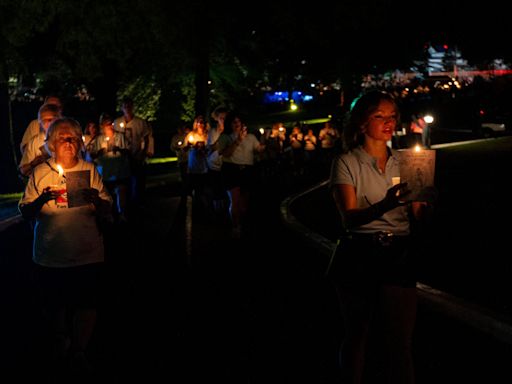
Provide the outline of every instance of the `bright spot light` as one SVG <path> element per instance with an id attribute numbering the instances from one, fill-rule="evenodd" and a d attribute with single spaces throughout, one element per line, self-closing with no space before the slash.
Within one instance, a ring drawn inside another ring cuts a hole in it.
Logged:
<path id="1" fill-rule="evenodd" d="M 434 117 L 433 116 L 428 114 L 429 115 L 425 115 L 424 118 L 425 122 L 429 124 L 430 124 L 434 121 Z"/>
<path id="2" fill-rule="evenodd" d="M 298 106 L 295 104 L 291 104 L 290 106 L 290 110 L 294 111 L 298 110 Z"/>

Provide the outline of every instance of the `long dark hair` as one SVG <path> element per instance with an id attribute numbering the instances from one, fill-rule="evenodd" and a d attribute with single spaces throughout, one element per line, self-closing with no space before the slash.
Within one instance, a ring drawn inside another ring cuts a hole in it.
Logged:
<path id="1" fill-rule="evenodd" d="M 397 122 L 398 127 L 400 124 L 400 114 L 398 106 L 394 97 L 390 94 L 384 91 L 378 90 L 373 90 L 359 96 L 355 101 L 353 106 L 347 115 L 343 131 L 343 151 L 347 152 L 364 143 L 364 134 L 362 131 L 362 127 L 367 123 L 369 118 L 373 112 L 378 109 L 379 104 L 384 100 L 391 102 L 395 107 Z"/>

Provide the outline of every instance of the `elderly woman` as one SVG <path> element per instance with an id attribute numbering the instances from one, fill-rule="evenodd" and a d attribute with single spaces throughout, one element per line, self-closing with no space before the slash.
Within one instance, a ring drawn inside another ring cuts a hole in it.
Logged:
<path id="1" fill-rule="evenodd" d="M 35 167 L 19 204 L 19 210 L 25 219 L 35 219 L 33 254 L 37 290 L 42 296 L 43 309 L 53 333 L 55 345 L 52 351 L 55 362 L 62 360 L 69 351 L 73 362 L 82 367 L 88 366 L 84 353 L 96 323 L 96 303 L 100 287 L 101 270 L 104 260 L 104 248 L 102 235 L 98 227 L 98 219 L 107 218 L 110 214 L 112 199 L 104 186 L 101 178 L 94 165 L 81 159 L 81 150 L 83 145 L 81 128 L 78 122 L 69 118 L 60 118 L 52 122 L 47 132 L 46 146 L 51 158 Z M 71 203 L 71 181 L 76 180 L 75 175 L 83 175 L 77 198 Z M 72 326 L 68 328 L 67 319 L 71 319 Z"/>

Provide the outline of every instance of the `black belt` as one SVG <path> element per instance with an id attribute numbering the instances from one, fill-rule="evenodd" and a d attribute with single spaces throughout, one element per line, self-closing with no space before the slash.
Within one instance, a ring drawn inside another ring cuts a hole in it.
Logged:
<path id="1" fill-rule="evenodd" d="M 371 233 L 347 233 L 342 237 L 350 240 L 363 241 L 384 247 L 393 245 L 399 243 L 403 243 L 409 239 L 409 235 L 397 235 L 392 232 L 388 231 L 379 231 Z"/>

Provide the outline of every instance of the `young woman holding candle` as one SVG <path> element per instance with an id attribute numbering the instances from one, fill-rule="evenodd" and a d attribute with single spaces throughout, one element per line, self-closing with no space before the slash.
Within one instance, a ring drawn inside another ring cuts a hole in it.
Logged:
<path id="1" fill-rule="evenodd" d="M 392 183 L 394 179 L 400 176 L 399 153 L 386 145 L 392 137 L 400 119 L 399 109 L 393 97 L 385 92 L 372 91 L 359 98 L 350 112 L 343 133 L 344 153 L 337 156 L 332 163 L 330 185 L 339 212 L 344 233 L 341 237 L 328 272 L 336 287 L 345 326 L 345 332 L 340 351 L 340 361 L 343 379 L 348 383 L 362 383 L 367 340 L 372 325 L 379 321 L 385 344 L 386 372 L 390 383 L 402 384 L 415 382 L 411 346 L 416 314 L 416 299 L 415 246 L 412 229 L 414 221 L 424 219 L 431 204 L 424 202 L 404 203 L 402 199 L 408 192 L 406 183 Z"/>
<path id="2" fill-rule="evenodd" d="M 46 147 L 52 157 L 34 169 L 19 204 L 19 209 L 25 219 L 35 219 L 33 255 L 35 266 L 35 283 L 51 333 L 54 337 L 54 344 L 50 355 L 54 357 L 51 363 L 61 363 L 69 351 L 73 362 L 84 368 L 87 364 L 85 354 L 88 343 L 94 329 L 96 318 L 96 304 L 101 290 L 101 276 L 104 259 L 104 248 L 102 235 L 98 227 L 98 218 L 109 218 L 112 200 L 103 184 L 101 178 L 94 165 L 81 159 L 81 150 L 83 146 L 81 127 L 75 120 L 68 118 L 59 118 L 50 125 L 46 138 Z M 66 188 L 66 175 L 74 171 L 90 171 L 90 187 L 82 190 L 86 204 L 75 207 L 69 207 L 66 197 L 61 191 Z M 59 165 L 63 169 L 59 173 Z"/>

